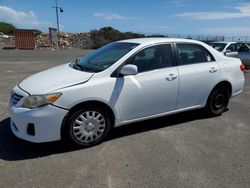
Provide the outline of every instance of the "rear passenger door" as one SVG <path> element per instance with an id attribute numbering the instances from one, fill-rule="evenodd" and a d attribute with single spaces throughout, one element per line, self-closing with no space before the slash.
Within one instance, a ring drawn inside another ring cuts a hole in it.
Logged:
<path id="1" fill-rule="evenodd" d="M 176 43 L 176 51 L 178 64 L 179 78 L 179 91 L 178 96 L 177 109 L 186 108 L 196 106 L 201 106 L 206 104 L 206 100 L 212 89 L 215 86 L 217 79 L 216 77 L 220 74 L 220 70 L 214 58 L 207 49 L 202 46 L 197 44 L 187 43 Z"/>

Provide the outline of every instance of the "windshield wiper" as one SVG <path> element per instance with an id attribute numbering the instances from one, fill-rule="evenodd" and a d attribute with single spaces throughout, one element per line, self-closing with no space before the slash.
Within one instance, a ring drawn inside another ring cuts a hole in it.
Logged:
<path id="1" fill-rule="evenodd" d="M 82 71 L 89 72 L 93 72 L 91 71 L 90 70 L 90 69 L 80 64 L 79 65 L 79 61 L 77 58 L 74 65 L 79 69 Z"/>

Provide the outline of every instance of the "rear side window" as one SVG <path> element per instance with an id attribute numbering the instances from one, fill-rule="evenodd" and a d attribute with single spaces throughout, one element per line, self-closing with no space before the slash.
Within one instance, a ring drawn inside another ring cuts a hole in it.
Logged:
<path id="1" fill-rule="evenodd" d="M 195 64 L 199 63 L 210 62 L 215 61 L 214 57 L 203 47 L 199 45 L 193 44 L 177 44 L 177 50 L 179 61 L 179 65 L 184 65 Z"/>
<path id="2" fill-rule="evenodd" d="M 138 68 L 138 72 L 143 72 L 157 69 L 169 67 L 173 66 L 172 50 L 171 45 L 172 44 L 164 44 L 162 45 L 158 45 L 146 48 L 136 54 L 129 59 L 126 64 L 132 64 L 137 66 Z"/>
<path id="3" fill-rule="evenodd" d="M 238 51 L 241 52 L 249 52 L 250 50 L 250 48 L 245 44 L 237 44 L 238 46 Z"/>

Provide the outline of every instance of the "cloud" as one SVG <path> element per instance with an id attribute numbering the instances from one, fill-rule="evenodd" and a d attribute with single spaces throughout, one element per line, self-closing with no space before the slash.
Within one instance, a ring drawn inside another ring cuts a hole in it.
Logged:
<path id="1" fill-rule="evenodd" d="M 248 36 L 250 32 L 250 27 L 218 27 L 214 28 L 207 28 L 201 29 L 201 32 L 205 34 L 209 34 L 218 35 L 216 34 L 225 35 L 235 35 L 239 36 L 240 35 L 244 36 Z"/>
<path id="2" fill-rule="evenodd" d="M 135 18 L 133 17 L 127 17 L 120 15 L 116 13 L 110 12 L 97 12 L 99 13 L 94 13 L 93 16 L 103 18 L 101 19 L 108 20 L 130 20 Z"/>
<path id="3" fill-rule="evenodd" d="M 186 18 L 190 19 L 199 20 L 221 20 L 230 19 L 241 18 L 250 17 L 250 3 L 246 3 L 233 7 L 235 11 L 229 12 L 217 11 L 219 12 L 213 11 L 215 12 L 187 12 L 175 15 L 178 17 Z"/>
<path id="4" fill-rule="evenodd" d="M 39 20 L 33 11 L 27 12 L 17 11 L 9 7 L 4 6 L 0 6 L 0 20 L 4 22 L 8 22 L 13 24 L 18 27 L 26 27 L 30 28 L 47 27 L 52 25 L 51 23 L 44 21 Z"/>
<path id="5" fill-rule="evenodd" d="M 187 3 L 179 0 L 172 0 L 168 1 L 165 3 L 173 5 L 177 7 L 184 7 L 188 5 Z"/>

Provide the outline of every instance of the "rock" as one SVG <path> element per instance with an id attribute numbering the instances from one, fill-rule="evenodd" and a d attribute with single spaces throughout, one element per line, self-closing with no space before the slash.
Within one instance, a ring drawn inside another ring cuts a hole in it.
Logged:
<path id="1" fill-rule="evenodd" d="M 47 48 L 52 46 L 51 43 L 49 36 L 49 33 L 44 33 L 46 32 L 42 33 L 36 37 L 36 44 L 37 48 L 42 48 L 47 47 Z"/>
<path id="2" fill-rule="evenodd" d="M 92 48 L 93 45 L 91 40 L 90 33 L 85 32 L 75 33 L 70 33 L 60 32 L 60 47 L 65 48 L 69 48 L 73 47 L 78 48 L 82 48 L 87 49 Z M 49 33 L 45 33 L 45 32 L 37 36 L 36 39 L 37 48 L 42 48 L 46 47 L 47 48 L 56 47 L 57 45 L 56 43 L 52 44 L 51 43 L 49 36 Z"/>

